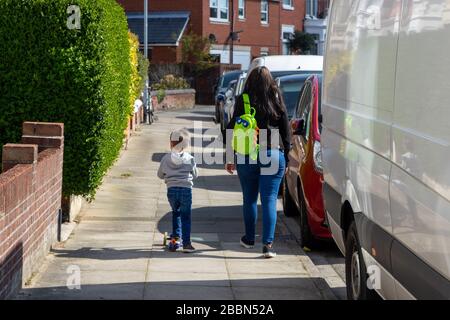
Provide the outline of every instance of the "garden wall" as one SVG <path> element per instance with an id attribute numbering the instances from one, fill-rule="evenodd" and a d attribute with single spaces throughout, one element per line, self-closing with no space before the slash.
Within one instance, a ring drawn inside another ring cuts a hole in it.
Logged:
<path id="1" fill-rule="evenodd" d="M 57 240 L 59 211 L 61 207 L 63 155 L 64 142 L 63 131 L 63 124 L 49 123 L 23 123 L 23 129 L 22 144 L 7 144 L 3 146 L 2 159 L 2 167 L 3 173 L 0 174 L 0 299 L 4 299 L 14 295 L 37 270 L 52 246 Z"/>
<path id="2" fill-rule="evenodd" d="M 181 90 L 165 90 L 165 94 L 164 99 L 160 102 L 158 102 L 158 91 L 151 91 L 152 102 L 155 110 L 162 110 L 185 109 L 191 109 L 195 107 L 196 99 L 195 100 L 196 92 L 194 89 L 185 89 Z"/>

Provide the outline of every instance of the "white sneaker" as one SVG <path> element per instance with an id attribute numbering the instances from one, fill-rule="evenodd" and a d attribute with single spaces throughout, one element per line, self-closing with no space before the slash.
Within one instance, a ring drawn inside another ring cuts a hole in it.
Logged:
<path id="1" fill-rule="evenodd" d="M 265 258 L 272 258 L 276 257 L 276 252 L 273 251 L 273 247 L 268 245 L 264 245 L 263 248 L 263 254 Z"/>
<path id="2" fill-rule="evenodd" d="M 247 241 L 245 238 L 246 237 L 242 237 L 240 241 L 240 245 L 243 247 L 247 249 L 251 249 L 254 248 L 254 242 Z"/>

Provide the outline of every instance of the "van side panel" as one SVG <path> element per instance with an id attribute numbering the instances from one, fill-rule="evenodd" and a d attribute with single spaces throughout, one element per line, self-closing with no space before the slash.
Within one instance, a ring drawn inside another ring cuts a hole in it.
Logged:
<path id="1" fill-rule="evenodd" d="M 354 190 L 361 211 L 387 232 L 392 233 L 392 228 L 389 203 L 389 178 L 391 167 L 391 125 L 394 100 L 395 69 L 401 5 L 401 0 L 389 0 L 376 2 L 362 1 L 334 0 L 330 19 L 329 36 L 326 59 L 323 100 L 323 111 L 324 125 L 323 138 L 324 176 L 326 184 L 340 194 L 343 200 L 355 198 L 355 195 L 346 195 L 346 190 Z"/>
<path id="2" fill-rule="evenodd" d="M 341 195 L 342 202 L 349 201 L 352 208 L 356 208 L 371 222 L 384 231 L 377 234 L 392 235 L 392 223 L 390 214 L 389 181 L 391 166 L 391 127 L 394 107 L 395 71 L 401 11 L 401 0 L 360 1 L 334 0 L 330 18 L 323 95 L 323 111 L 324 127 L 322 138 L 325 185 Z M 382 270 L 382 291 L 387 299 L 395 298 L 395 282 L 388 272 L 390 268 L 390 257 L 384 253 L 382 261 L 377 262 L 386 264 Z M 382 237 L 363 234 L 368 253 L 387 251 Z M 329 212 L 334 206 L 328 203 L 334 199 L 324 194 L 329 218 L 337 215 L 333 212 Z M 370 232 L 375 229 L 361 228 L 361 224 L 358 229 L 359 233 Z M 340 237 L 333 233 L 334 238 Z"/>
<path id="3" fill-rule="evenodd" d="M 393 140 L 392 144 L 394 165 L 391 180 L 391 198 L 394 236 L 415 255 L 437 271 L 449 281 L 450 275 L 450 92 L 450 0 L 436 0 L 431 2 L 404 1 L 401 30 L 399 41 L 395 107 L 393 126 Z M 404 272 L 403 267 L 412 267 L 394 263 L 393 268 L 398 273 Z M 418 273 L 420 269 L 411 269 Z"/>

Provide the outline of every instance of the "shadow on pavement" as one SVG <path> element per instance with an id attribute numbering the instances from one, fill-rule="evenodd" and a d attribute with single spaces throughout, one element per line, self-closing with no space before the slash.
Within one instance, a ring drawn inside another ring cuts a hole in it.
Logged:
<path id="1" fill-rule="evenodd" d="M 197 111 L 194 109 L 195 110 L 190 113 L 202 115 L 213 116 L 215 115 L 215 111 L 214 110 L 210 111 L 203 111 L 197 110 Z"/>
<path id="2" fill-rule="evenodd" d="M 225 174 L 225 175 L 207 176 L 203 176 L 198 179 L 194 185 L 194 189 L 202 189 L 214 191 L 235 192 L 241 192 L 241 187 L 238 179 L 236 175 Z M 220 184 L 216 183 L 220 180 Z M 226 171 L 222 168 L 225 173 Z"/>
<path id="3" fill-rule="evenodd" d="M 272 275 L 256 275 L 240 276 L 235 279 L 224 279 L 222 274 L 209 273 L 207 280 L 198 280 L 188 273 L 183 274 L 177 273 L 164 273 L 163 269 L 157 281 L 145 282 L 131 282 L 100 284 L 81 284 L 80 289 L 70 289 L 63 283 L 56 287 L 24 288 L 15 300 L 117 300 L 121 299 L 138 300 L 186 300 L 186 296 L 191 300 L 321 300 L 330 296 L 323 293 L 329 287 L 323 278 L 310 278 L 297 276 L 279 277 Z"/>

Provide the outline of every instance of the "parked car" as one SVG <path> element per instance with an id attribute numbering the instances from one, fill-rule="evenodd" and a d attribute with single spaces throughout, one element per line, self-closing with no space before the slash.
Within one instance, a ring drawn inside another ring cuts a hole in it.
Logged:
<path id="1" fill-rule="evenodd" d="M 292 119 L 295 113 L 300 95 L 302 89 L 305 82 L 311 75 L 310 73 L 305 73 L 307 74 L 303 74 L 284 76 L 280 77 L 276 79 L 277 84 L 279 87 L 283 95 L 283 99 L 285 103 L 288 113 L 289 119 Z"/>
<path id="2" fill-rule="evenodd" d="M 221 131 L 225 130 L 232 115 L 229 114 L 230 110 L 234 104 L 235 102 L 235 93 L 238 82 L 237 80 L 234 80 L 229 83 L 229 85 L 224 94 L 224 99 L 220 102 L 220 106 L 219 108 L 220 112 L 219 119 Z"/>
<path id="3" fill-rule="evenodd" d="M 395 1 L 367 2 L 362 1 L 357 4 L 346 0 L 336 0 L 332 2 L 326 57 L 323 94 L 323 127 L 322 138 L 324 173 L 324 197 L 328 220 L 336 243 L 345 256 L 347 291 L 349 299 L 370 299 L 377 293 L 384 299 L 450 299 L 450 90 L 450 63 L 448 53 L 450 49 L 450 32 L 445 14 L 445 6 L 436 6 L 434 10 L 415 10 L 425 2 Z M 365 22 L 379 24 L 375 27 L 358 24 L 360 12 L 372 12 L 377 18 Z"/>
<path id="4" fill-rule="evenodd" d="M 219 78 L 218 82 L 215 87 L 215 119 L 218 124 L 220 121 L 220 114 L 221 112 L 220 107 L 220 103 L 224 101 L 225 99 L 225 92 L 229 86 L 230 82 L 236 80 L 238 80 L 243 71 L 239 70 L 238 71 L 234 71 L 226 72 Z"/>
<path id="5" fill-rule="evenodd" d="M 289 154 L 289 160 L 288 169 L 283 182 L 283 202 L 284 212 L 286 216 L 300 215 L 300 236 L 301 246 L 313 247 L 318 239 L 331 239 L 331 234 L 326 222 L 322 191 L 322 184 L 323 180 L 321 154 L 321 123 L 322 119 L 321 112 L 321 85 L 322 79 L 320 75 L 311 75 L 305 82 L 291 122 L 293 148 Z"/>
<path id="6" fill-rule="evenodd" d="M 228 91 L 229 93 L 229 100 L 228 98 L 227 103 L 224 104 L 223 113 L 223 120 L 222 130 L 226 130 L 225 129 L 228 125 L 228 123 L 232 117 L 234 112 L 234 108 L 236 100 L 236 98 L 243 89 L 244 82 L 246 78 L 247 73 L 243 72 L 240 76 L 235 85 L 230 89 L 233 89 Z"/>

